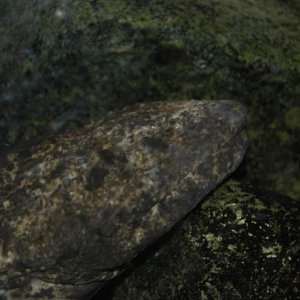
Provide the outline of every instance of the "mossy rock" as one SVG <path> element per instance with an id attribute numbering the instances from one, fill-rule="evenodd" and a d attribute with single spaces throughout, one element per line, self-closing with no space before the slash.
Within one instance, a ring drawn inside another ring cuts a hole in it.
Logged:
<path id="1" fill-rule="evenodd" d="M 179 299 L 191 300 L 222 299 L 298 299 L 300 295 L 299 283 L 300 277 L 300 246 L 299 221 L 300 206 L 298 202 L 275 194 L 262 191 L 248 185 L 241 184 L 236 181 L 231 180 L 219 188 L 168 235 L 166 245 L 161 242 L 137 259 L 138 268 L 117 281 L 93 299 L 134 300 Z"/>
<path id="2" fill-rule="evenodd" d="M 231 0 L 219 1 L 198 0 L 146 1 L 120 0 L 109 2 L 103 0 L 73 1 L 11 1 L 5 0 L 0 2 L 0 144 L 15 144 L 18 140 L 34 138 L 44 132 L 68 130 L 103 116 L 110 109 L 142 101 L 200 99 L 225 99 L 240 100 L 249 106 L 250 147 L 241 174 L 256 184 L 267 187 L 295 198 L 300 198 L 299 149 L 299 102 L 300 93 L 299 82 L 300 74 L 299 37 L 300 33 L 299 6 L 298 1 L 269 0 L 262 2 L 258 0 L 248 1 Z"/>

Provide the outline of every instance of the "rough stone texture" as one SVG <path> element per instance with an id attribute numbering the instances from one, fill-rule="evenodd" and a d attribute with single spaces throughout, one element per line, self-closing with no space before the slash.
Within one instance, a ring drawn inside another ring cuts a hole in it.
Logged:
<path id="1" fill-rule="evenodd" d="M 230 99 L 242 101 L 249 107 L 248 117 L 250 146 L 245 157 L 242 175 L 249 181 L 269 189 L 300 199 L 300 143 L 299 81 L 300 75 L 300 0 L 253 0 L 249 1 L 233 0 L 149 0 L 145 1 L 131 0 L 13 0 L 0 0 L 0 148 L 3 143 L 14 144 L 21 139 L 36 138 L 41 132 L 65 130 L 86 124 L 91 118 L 99 120 L 110 108 L 120 107 L 140 101 L 196 99 Z"/>
<path id="2" fill-rule="evenodd" d="M 151 250 L 152 254 L 149 259 L 126 278 L 115 291 L 111 287 L 112 298 L 100 297 L 94 299 L 133 300 L 156 300 L 160 299 L 173 300 L 205 300 L 209 299 L 220 300 L 250 300 L 254 299 L 269 300 L 293 300 L 300 299 L 300 217 L 300 207 L 299 202 L 272 193 L 259 190 L 251 186 L 242 184 L 232 180 L 228 182 L 219 188 L 190 214 L 176 232 L 172 233 L 168 243 Z"/>
<path id="3" fill-rule="evenodd" d="M 1 155 L 0 168 L 0 279 L 2 299 L 51 298 L 57 299 L 78 298 L 92 291 L 106 281 L 123 271 L 125 263 L 131 260 L 140 251 L 168 230 L 185 215 L 196 206 L 201 199 L 237 167 L 243 157 L 247 144 L 244 128 L 245 108 L 240 103 L 231 101 L 192 101 L 166 103 L 157 102 L 141 104 L 111 113 L 108 117 L 81 130 L 56 137 L 48 137 L 37 145 L 26 148 L 22 146 Z"/>

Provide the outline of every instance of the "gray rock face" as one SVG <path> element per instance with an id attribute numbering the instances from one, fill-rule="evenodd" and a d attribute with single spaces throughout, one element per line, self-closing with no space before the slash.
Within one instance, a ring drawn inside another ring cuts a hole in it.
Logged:
<path id="1" fill-rule="evenodd" d="M 244 128 L 245 109 L 241 104 L 231 101 L 190 101 L 171 103 L 144 103 L 112 113 L 104 119 L 81 130 L 46 139 L 36 146 L 16 149 L 1 154 L 0 171 L 0 299 L 80 299 L 124 270 L 124 264 L 136 256 L 138 252 L 164 233 L 197 205 L 200 200 L 237 167 L 243 157 L 247 144 Z"/>

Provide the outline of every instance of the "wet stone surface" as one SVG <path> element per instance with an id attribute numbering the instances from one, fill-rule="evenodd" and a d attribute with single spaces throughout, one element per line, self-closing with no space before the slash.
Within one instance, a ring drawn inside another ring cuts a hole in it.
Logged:
<path id="1" fill-rule="evenodd" d="M 161 299 L 174 300 L 214 299 L 219 300 L 231 299 L 235 300 L 248 299 L 274 300 L 285 299 L 289 300 L 300 299 L 300 235 L 299 231 L 300 223 L 300 204 L 295 200 L 257 189 L 252 186 L 243 184 L 231 180 L 220 187 L 192 212 L 179 227 L 170 234 L 167 243 L 160 243 L 136 262 L 136 269 L 116 281 L 103 293 L 94 299 L 133 300 L 156 300 Z"/>

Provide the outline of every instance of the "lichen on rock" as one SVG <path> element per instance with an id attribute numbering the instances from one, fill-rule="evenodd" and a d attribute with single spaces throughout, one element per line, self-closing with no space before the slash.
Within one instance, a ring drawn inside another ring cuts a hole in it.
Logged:
<path id="1" fill-rule="evenodd" d="M 114 292 L 113 300 L 129 299 L 134 300 L 182 299 L 189 300 L 199 299 L 203 300 L 210 299 L 222 300 L 227 299 L 263 299 L 298 299 L 300 295 L 299 283 L 300 277 L 300 252 L 299 219 L 300 207 L 298 202 L 275 194 L 259 190 L 253 187 L 231 180 L 220 187 L 190 214 L 177 231 L 173 232 L 167 244 L 159 246 L 148 259 L 120 283 Z"/>
<path id="2" fill-rule="evenodd" d="M 182 299 L 189 300 L 199 299 L 203 300 L 210 299 L 222 300 L 227 299 L 259 299 L 263 300 L 274 299 L 298 299 L 300 295 L 299 283 L 300 277 L 300 249 L 299 220 L 300 206 L 298 202 L 291 199 L 268 192 L 231 180 L 220 187 L 200 204 L 172 234 L 167 244 L 159 245 L 149 258 L 120 283 L 114 291 L 113 300 L 129 299 L 134 300 Z"/>

